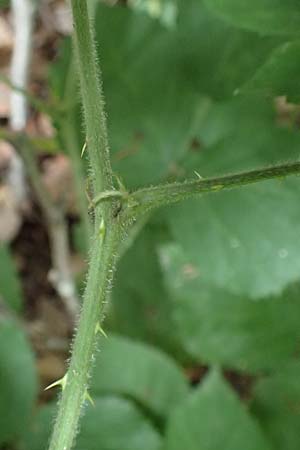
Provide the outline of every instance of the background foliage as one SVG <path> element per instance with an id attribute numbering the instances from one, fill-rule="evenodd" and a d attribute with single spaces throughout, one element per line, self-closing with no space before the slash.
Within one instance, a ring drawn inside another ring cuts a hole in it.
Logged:
<path id="1" fill-rule="evenodd" d="M 300 303 L 300 240 L 299 179 L 272 181 L 231 192 L 213 194 L 155 213 L 120 262 L 107 318 L 108 340 L 102 340 L 91 388 L 95 406 L 87 405 L 76 449 L 119 450 L 197 450 L 297 450 L 300 445 L 299 323 Z M 131 2 L 131 9 L 121 6 L 111 7 L 95 2 L 94 21 L 104 81 L 113 169 L 128 188 L 181 178 L 196 177 L 194 170 L 204 177 L 269 165 L 276 162 L 298 159 L 300 144 L 298 116 L 291 116 L 287 124 L 281 121 L 275 100 L 279 95 L 296 104 L 300 97 L 298 76 L 300 64 L 300 5 L 296 0 L 194 0 Z M 0 318 L 0 442 L 11 445 L 15 449 L 31 450 L 46 448 L 56 402 L 37 407 L 37 382 L 32 351 L 18 318 L 5 316 Z M 59 139 L 63 142 L 63 124 L 67 120 L 77 138 L 79 152 L 84 139 L 80 131 L 82 122 L 69 42 L 67 38 L 61 45 L 58 60 L 49 70 L 49 83 L 52 100 L 66 102 L 67 113 L 55 122 Z M 0 293 L 14 314 L 21 311 L 22 295 L 14 265 L 6 248 L 1 248 Z M 246 389 L 239 389 L 234 377 L 249 381 Z"/>

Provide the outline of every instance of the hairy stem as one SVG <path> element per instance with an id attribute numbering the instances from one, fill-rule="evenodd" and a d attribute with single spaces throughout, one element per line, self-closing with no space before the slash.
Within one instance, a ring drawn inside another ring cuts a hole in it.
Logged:
<path id="1" fill-rule="evenodd" d="M 140 189 L 129 195 L 128 200 L 129 209 L 134 216 L 164 205 L 178 202 L 185 199 L 198 196 L 205 193 L 231 189 L 263 181 L 279 178 L 283 178 L 287 176 L 300 174 L 300 162 L 291 163 L 264 168 L 213 178 L 193 180 L 195 181 L 178 182 Z"/>
<path id="2" fill-rule="evenodd" d="M 74 33 L 74 39 L 75 53 L 77 56 L 80 80 L 81 91 L 85 117 L 87 148 L 91 164 L 92 180 L 95 196 L 106 190 L 111 190 L 113 187 L 107 135 L 106 121 L 104 109 L 104 101 L 102 93 L 102 86 L 100 80 L 100 71 L 98 67 L 94 42 L 88 14 L 87 2 L 84 0 L 72 0 L 72 6 L 75 32 Z"/>
<path id="3" fill-rule="evenodd" d="M 243 173 L 219 178 L 172 184 L 139 190 L 131 194 L 116 192 L 113 186 L 108 144 L 100 75 L 96 61 L 94 44 L 89 20 L 86 0 L 71 0 L 74 22 L 74 45 L 78 63 L 82 100 L 85 116 L 88 155 L 91 165 L 95 214 L 95 228 L 91 249 L 90 262 L 82 310 L 74 343 L 70 365 L 65 376 L 61 381 L 62 391 L 57 418 L 50 444 L 49 450 L 70 450 L 74 442 L 83 402 L 87 399 L 87 392 L 93 357 L 97 341 L 97 332 L 101 327 L 104 307 L 108 300 L 117 257 L 120 251 L 125 224 L 127 228 L 136 215 L 164 204 L 177 201 L 204 192 L 213 191 L 300 172 L 300 163 Z"/>
<path id="4" fill-rule="evenodd" d="M 89 374 L 96 345 L 98 324 L 100 324 L 100 313 L 103 319 L 102 309 L 106 302 L 111 285 L 119 239 L 121 238 L 118 227 L 114 226 L 105 233 L 104 241 L 102 245 L 103 236 L 98 232 L 92 241 L 91 260 L 84 298 L 84 303 L 81 315 L 77 334 L 74 343 L 71 361 L 66 377 L 65 384 L 60 401 L 58 413 L 50 445 L 49 450 L 68 450 L 72 447 L 78 426 L 82 404 L 87 398 L 87 392 L 89 381 Z"/>
<path id="5" fill-rule="evenodd" d="M 95 230 L 91 248 L 90 261 L 82 310 L 74 343 L 70 365 L 64 378 L 61 382 L 63 389 L 59 405 L 58 413 L 50 444 L 49 450 L 69 450 L 73 445 L 78 426 L 82 406 L 87 396 L 88 383 L 97 340 L 97 331 L 103 319 L 103 309 L 108 300 L 117 256 L 122 236 L 122 221 L 115 217 L 118 213 L 117 204 L 118 200 L 112 196 L 109 201 L 100 203 L 95 210 Z M 104 191 L 112 191 L 113 187 L 108 144 L 100 75 L 96 61 L 94 45 L 88 14 L 88 8 L 85 0 L 71 0 L 74 23 L 74 47 L 77 58 L 86 129 L 88 157 L 90 161 L 94 196 L 98 196 Z"/>

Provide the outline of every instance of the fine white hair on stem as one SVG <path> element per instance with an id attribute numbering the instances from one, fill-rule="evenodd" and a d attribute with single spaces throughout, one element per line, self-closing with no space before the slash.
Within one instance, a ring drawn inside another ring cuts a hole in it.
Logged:
<path id="1" fill-rule="evenodd" d="M 19 88 L 25 89 L 27 84 L 32 47 L 32 30 L 34 21 L 35 5 L 35 0 L 12 0 L 11 4 L 12 8 L 15 36 L 15 40 L 11 66 L 11 80 L 12 84 Z M 10 122 L 11 128 L 15 131 L 19 131 L 23 130 L 26 124 L 27 112 L 26 97 L 21 93 L 14 90 L 11 95 L 11 109 Z"/>

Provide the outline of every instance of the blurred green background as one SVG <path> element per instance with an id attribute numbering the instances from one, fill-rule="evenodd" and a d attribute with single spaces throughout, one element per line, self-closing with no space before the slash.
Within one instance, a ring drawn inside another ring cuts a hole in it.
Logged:
<path id="1" fill-rule="evenodd" d="M 104 326 L 108 339 L 102 336 L 89 390 L 95 405 L 86 404 L 75 450 L 298 450 L 300 446 L 300 239 L 299 178 L 275 180 L 232 191 L 219 192 L 157 211 L 142 224 L 120 259 Z M 300 6 L 298 0 L 139 0 L 108 2 L 89 1 L 103 77 L 113 169 L 127 189 L 182 179 L 215 176 L 299 159 L 300 144 Z M 10 2 L 1 0 L 0 27 L 0 329 L 0 450 L 46 450 L 55 415 L 57 390 L 43 391 L 46 386 L 64 375 L 74 329 L 72 318 L 53 277 L 53 238 L 22 156 L 22 149 L 10 126 L 10 97 L 13 90 L 7 81 L 14 44 L 14 23 Z M 89 239 L 87 154 L 80 156 L 84 141 L 78 84 L 70 37 L 72 25 L 68 3 L 61 0 L 37 2 L 27 89 L 28 119 L 23 132 L 32 150 L 43 183 L 53 203 L 63 211 L 70 268 L 79 296 L 83 290 Z"/>

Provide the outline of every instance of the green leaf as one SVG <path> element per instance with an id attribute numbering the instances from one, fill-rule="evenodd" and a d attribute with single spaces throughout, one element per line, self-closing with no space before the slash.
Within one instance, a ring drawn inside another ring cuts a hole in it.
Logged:
<path id="1" fill-rule="evenodd" d="M 11 254 L 8 248 L 5 246 L 0 245 L 0 295 L 4 302 L 12 309 L 17 312 L 21 311 L 23 304 L 23 299 L 22 290 L 14 262 Z"/>
<path id="2" fill-rule="evenodd" d="M 26 431 L 36 398 L 37 390 L 37 381 L 34 358 L 24 333 L 19 325 L 14 321 L 10 319 L 4 319 L 3 316 L 0 320 L 0 444 L 13 442 L 19 438 Z"/>
<path id="3" fill-rule="evenodd" d="M 97 450 L 101 449 L 106 450 L 159 450 L 161 447 L 161 438 L 151 425 L 132 403 L 118 398 L 108 397 L 109 398 L 97 399 L 95 402 L 95 408 L 89 408 L 82 422 L 82 431 L 78 437 L 77 450 Z"/>
<path id="4" fill-rule="evenodd" d="M 189 147 L 194 131 L 195 121 L 206 107 L 203 96 L 223 97 L 232 94 L 239 85 L 245 82 L 265 59 L 273 45 L 274 41 L 232 29 L 210 15 L 203 7 L 202 2 L 196 1 L 182 4 L 179 10 L 178 27 L 171 31 L 167 30 L 145 17 L 137 15 L 123 8 L 100 8 L 96 17 L 97 41 L 101 43 L 101 60 L 107 104 L 109 132 L 115 170 L 123 175 L 130 186 L 145 184 L 162 179 L 172 168 L 172 163 L 183 156 L 185 149 Z"/>
<path id="5" fill-rule="evenodd" d="M 298 450 L 300 446 L 300 437 L 299 433 L 300 425 L 300 385 L 299 381 L 300 377 L 300 362 L 295 362 L 288 365 L 279 367 L 278 372 L 265 378 L 260 379 L 256 385 L 253 394 L 253 398 L 252 410 L 259 420 L 266 434 L 269 438 L 276 450 Z"/>
<path id="6" fill-rule="evenodd" d="M 200 386 L 190 397 L 185 404 L 175 410 L 170 419 L 167 431 L 166 446 L 166 450 L 214 450 L 218 449 L 227 450 L 270 450 L 270 446 L 256 422 L 249 414 L 236 395 L 217 372 L 213 372 L 208 375 Z"/>
<path id="7" fill-rule="evenodd" d="M 107 106 L 110 143 L 114 154 L 113 159 L 115 171 L 123 175 L 127 184 L 134 186 L 158 180 L 165 175 L 171 163 L 182 154 L 183 149 L 191 137 L 191 127 L 199 95 L 191 91 L 189 81 L 183 82 L 178 52 L 180 46 L 177 30 L 169 31 L 144 15 L 138 15 L 129 9 L 121 8 L 108 8 L 103 6 L 98 8 L 95 22 L 97 41 L 102 43 L 100 55 Z"/>
<path id="8" fill-rule="evenodd" d="M 300 83 L 297 75 L 300 71 L 300 44 L 299 40 L 294 42 L 288 42 L 275 49 L 265 63 L 260 67 L 252 78 L 242 87 L 241 92 L 253 92 L 259 95 L 275 97 L 276 96 L 286 96 L 289 101 L 297 103 L 300 99 Z"/>
<path id="9" fill-rule="evenodd" d="M 97 41 L 100 45 L 99 57 L 102 69 L 107 107 L 109 134 L 114 170 L 123 177 L 126 185 L 133 187 L 158 181 L 174 172 L 174 163 L 182 158 L 190 146 L 199 117 L 205 113 L 207 106 L 207 97 L 220 98 L 231 96 L 236 89 L 250 78 L 264 61 L 277 43 L 273 38 L 264 38 L 252 33 L 241 31 L 228 26 L 216 18 L 203 7 L 202 1 L 180 2 L 178 8 L 178 24 L 171 31 L 143 15 L 134 13 L 127 8 L 119 7 L 109 8 L 100 4 L 95 20 Z M 66 72 L 67 70 L 72 84 L 72 73 L 68 68 L 69 53 L 66 44 L 63 61 L 57 64 L 53 71 L 53 85 L 58 93 L 68 88 Z M 81 128 L 82 119 L 78 116 L 76 131 Z M 74 93 L 70 96 L 72 102 L 76 97 Z"/>
<path id="10" fill-rule="evenodd" d="M 173 408 L 184 399 L 188 392 L 188 386 L 183 374 L 170 357 L 158 350 L 143 344 L 132 341 L 122 337 L 111 336 L 106 340 L 102 341 L 100 358 L 97 361 L 94 371 L 91 392 L 95 395 L 106 393 L 111 393 L 129 396 L 144 406 L 158 416 L 163 416 L 168 415 Z"/>
<path id="11" fill-rule="evenodd" d="M 300 6 L 298 0 L 253 0 L 250 2 L 247 0 L 205 0 L 206 5 L 219 16 L 235 26 L 258 32 L 265 34 L 284 35 L 299 35 L 300 31 Z"/>
<path id="12" fill-rule="evenodd" d="M 73 84 L 76 77 L 76 73 L 70 73 L 70 68 L 73 63 L 72 47 L 71 38 L 69 37 L 64 39 L 59 49 L 58 56 L 56 60 L 55 65 L 50 65 L 48 77 L 49 77 L 49 87 L 56 100 L 63 100 L 65 94 L 70 84 L 74 85 Z M 76 97 L 74 98 L 69 98 L 67 99 L 70 103 L 75 101 Z"/>
<path id="13" fill-rule="evenodd" d="M 54 424 L 56 409 L 56 404 L 50 403 L 39 408 L 38 413 L 34 417 L 29 427 L 27 427 L 26 432 L 23 437 L 20 446 L 20 450 L 40 450 L 45 449 L 48 443 L 50 438 L 51 428 Z"/>
<path id="14" fill-rule="evenodd" d="M 298 280 L 300 269 L 299 212 L 296 207 L 300 191 L 300 180 L 295 177 L 284 180 L 270 181 L 235 190 L 206 195 L 202 198 L 184 202 L 168 210 L 167 218 L 174 238 L 182 247 L 191 263 L 197 267 L 204 280 L 239 295 L 244 295 L 255 298 L 280 292 L 291 282 Z M 297 161 L 299 157 L 300 136 L 297 130 L 277 127 L 273 109 L 266 104 L 246 97 L 226 103 L 213 105 L 205 121 L 199 127 L 198 138 L 201 148 L 189 154 L 185 167 L 185 173 L 195 177 L 194 169 L 204 177 L 237 172 L 271 165 L 283 160 Z"/>
<path id="15" fill-rule="evenodd" d="M 208 285 L 203 280 L 201 274 L 185 257 L 179 247 L 175 245 L 163 246 L 160 252 L 165 272 L 165 281 L 173 300 L 173 317 L 176 331 L 186 351 L 198 361 L 210 364 L 220 364 L 227 367 L 254 373 L 266 369 L 275 368 L 290 361 L 296 353 L 299 343 L 300 286 L 296 285 L 289 288 L 279 297 L 265 298 L 254 301 L 248 298 L 235 295 Z"/>
<path id="16" fill-rule="evenodd" d="M 119 263 L 112 298 L 112 303 L 108 321 L 108 325 L 112 330 L 127 336 L 153 344 L 162 346 L 165 350 L 178 350 L 178 344 L 176 340 L 170 319 L 171 306 L 169 297 L 163 284 L 163 280 L 156 250 L 157 242 L 165 238 L 159 225 L 150 224 L 145 227 L 134 244 L 126 253 Z"/>
<path id="17" fill-rule="evenodd" d="M 148 421 L 133 404 L 126 400 L 114 397 L 96 398 L 94 406 L 88 405 L 84 417 L 83 415 L 80 431 L 75 448 L 75 450 L 150 450 L 161 450 L 161 438 Z M 55 409 L 55 405 L 48 405 L 40 410 L 35 422 L 24 440 L 22 450 L 40 450 L 46 447 L 50 435 Z"/>

